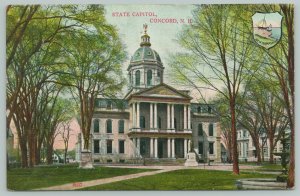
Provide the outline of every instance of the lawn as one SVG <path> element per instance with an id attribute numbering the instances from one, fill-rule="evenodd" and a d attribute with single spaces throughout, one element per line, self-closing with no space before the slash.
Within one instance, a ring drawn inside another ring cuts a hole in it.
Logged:
<path id="1" fill-rule="evenodd" d="M 261 171 L 281 171 L 282 169 L 282 168 L 281 164 L 274 164 L 266 163 L 267 162 L 263 163 L 259 166 L 261 167 L 259 167 L 254 170 Z M 242 165 L 258 165 L 255 163 L 239 163 Z"/>
<path id="2" fill-rule="evenodd" d="M 66 166 L 53 166 L 30 168 L 25 168 L 27 169 L 19 168 L 9 169 L 7 172 L 7 188 L 10 190 L 30 190 L 38 188 L 47 187 L 56 185 L 60 185 L 68 183 L 86 181 L 95 179 L 106 178 L 117 176 L 125 175 L 143 172 L 150 171 L 154 171 L 149 169 L 139 169 L 117 168 L 99 167 L 95 167 L 95 169 L 79 169 L 77 165 L 70 165 Z"/>
<path id="3" fill-rule="evenodd" d="M 188 169 L 183 170 L 178 170 L 165 173 L 157 174 L 152 176 L 148 176 L 135 179 L 128 180 L 107 184 L 81 189 L 82 190 L 236 190 L 235 182 L 237 179 L 246 178 L 276 178 L 276 175 L 270 175 L 255 173 L 243 172 L 239 175 L 233 175 L 231 171 L 218 171 L 210 170 Z"/>

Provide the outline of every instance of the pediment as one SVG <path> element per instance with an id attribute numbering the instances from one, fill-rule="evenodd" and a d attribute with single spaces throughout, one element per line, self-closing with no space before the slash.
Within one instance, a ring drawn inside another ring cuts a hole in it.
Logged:
<path id="1" fill-rule="evenodd" d="M 172 87 L 169 86 L 165 84 L 160 84 L 160 85 L 152 87 L 152 88 L 147 89 L 143 91 L 141 91 L 135 94 L 136 96 L 151 97 L 159 97 L 164 98 L 162 97 L 175 98 L 190 99 L 190 96 L 177 90 Z"/>

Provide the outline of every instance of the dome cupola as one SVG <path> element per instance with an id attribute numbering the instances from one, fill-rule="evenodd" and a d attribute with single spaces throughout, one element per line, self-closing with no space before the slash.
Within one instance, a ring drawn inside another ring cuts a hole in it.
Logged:
<path id="1" fill-rule="evenodd" d="M 164 68 L 161 59 L 159 55 L 155 50 L 151 48 L 150 37 L 147 33 L 147 27 L 148 29 L 147 23 L 143 25 L 144 30 L 143 34 L 141 38 L 140 48 L 137 49 L 131 58 L 130 63 L 127 70 L 128 70 L 129 76 L 130 89 L 132 88 L 137 91 L 143 89 L 151 87 L 159 84 L 163 82 L 163 72 Z"/>

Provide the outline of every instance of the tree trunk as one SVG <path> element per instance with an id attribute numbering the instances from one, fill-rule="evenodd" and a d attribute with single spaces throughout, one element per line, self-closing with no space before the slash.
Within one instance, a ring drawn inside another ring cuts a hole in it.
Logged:
<path id="1" fill-rule="evenodd" d="M 51 145 L 47 145 L 47 163 L 48 165 L 53 164 L 53 156 L 52 158 L 53 154 L 53 147 Z"/>
<path id="2" fill-rule="evenodd" d="M 28 166 L 28 162 L 27 151 L 27 147 L 26 142 L 25 142 L 21 140 L 20 141 L 21 158 L 21 167 L 23 168 L 27 168 Z"/>
<path id="3" fill-rule="evenodd" d="M 67 149 L 65 149 L 64 156 L 64 164 L 68 163 L 67 162 Z"/>
<path id="4" fill-rule="evenodd" d="M 36 165 L 36 146 L 35 137 L 33 133 L 32 132 L 33 131 L 29 131 L 31 132 L 29 135 L 28 141 L 29 151 L 29 167 L 34 167 L 32 166 Z"/>
<path id="5" fill-rule="evenodd" d="M 230 100 L 231 119 L 232 142 L 232 150 L 233 168 L 233 173 L 235 174 L 239 174 L 238 156 L 237 147 L 237 139 L 236 128 L 236 124 L 235 111 L 234 100 Z"/>
<path id="6" fill-rule="evenodd" d="M 295 157 L 294 140 L 294 125 L 292 125 L 291 128 L 291 136 L 290 153 L 290 161 L 288 174 L 288 178 L 287 185 L 289 188 L 293 188 L 294 187 L 295 175 Z"/>
<path id="7" fill-rule="evenodd" d="M 39 165 L 41 161 L 41 155 L 40 148 L 37 148 L 35 156 L 35 161 L 36 165 Z"/>
<path id="8" fill-rule="evenodd" d="M 269 163 L 273 164 L 274 162 L 274 155 L 273 154 L 274 148 L 273 141 L 274 143 L 274 138 L 275 137 L 271 136 L 269 138 L 269 147 L 270 145 L 269 152 L 269 156 L 270 154 L 269 159 Z"/>
<path id="9" fill-rule="evenodd" d="M 257 157 L 257 164 L 261 165 L 260 164 L 262 163 L 260 147 L 259 140 L 258 138 L 255 138 L 254 143 L 256 150 L 257 155 L 256 153 Z"/>

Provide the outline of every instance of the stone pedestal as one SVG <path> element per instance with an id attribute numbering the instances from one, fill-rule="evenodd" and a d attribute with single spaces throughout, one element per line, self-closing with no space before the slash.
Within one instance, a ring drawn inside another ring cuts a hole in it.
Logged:
<path id="1" fill-rule="evenodd" d="M 84 151 L 84 149 L 81 153 L 81 159 L 79 167 L 85 169 L 90 169 L 94 168 L 92 162 L 92 153 L 89 151 Z"/>
<path id="2" fill-rule="evenodd" d="M 198 166 L 198 163 L 196 159 L 196 154 L 193 152 L 189 152 L 187 155 L 187 159 L 184 165 L 189 167 L 193 167 Z"/>

